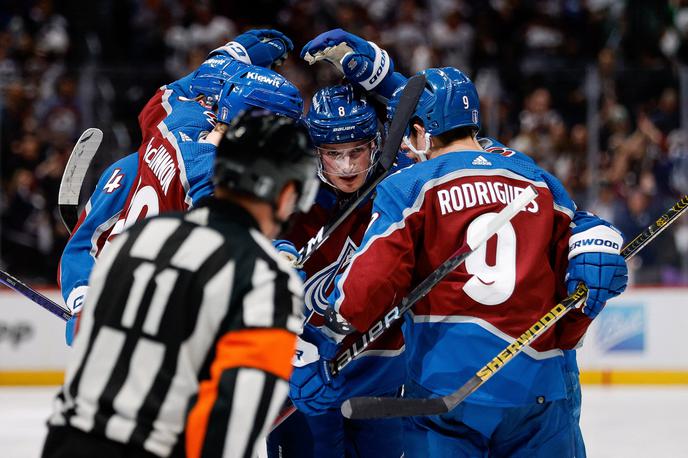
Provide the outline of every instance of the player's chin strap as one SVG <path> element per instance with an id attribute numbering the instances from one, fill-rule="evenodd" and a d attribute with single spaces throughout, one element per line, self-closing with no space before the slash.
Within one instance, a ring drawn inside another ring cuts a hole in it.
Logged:
<path id="1" fill-rule="evenodd" d="M 424 149 L 420 150 L 416 149 L 413 145 L 408 135 L 404 136 L 403 139 L 404 144 L 410 149 L 412 153 L 418 156 L 421 162 L 426 161 L 428 152 L 431 147 L 431 134 L 427 132 L 424 135 L 425 145 Z"/>

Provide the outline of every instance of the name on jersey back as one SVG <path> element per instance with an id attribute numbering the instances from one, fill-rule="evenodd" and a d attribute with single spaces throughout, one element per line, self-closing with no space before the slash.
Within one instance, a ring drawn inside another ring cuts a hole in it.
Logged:
<path id="1" fill-rule="evenodd" d="M 525 190 L 525 187 L 519 187 L 500 182 L 484 181 L 477 181 L 453 186 L 447 189 L 441 189 L 437 191 L 437 196 L 442 216 L 447 214 L 482 205 L 494 204 L 499 202 L 505 205 L 509 203 Z M 538 203 L 534 199 L 527 207 L 522 210 L 533 213 L 537 213 L 539 209 Z"/>
<path id="2" fill-rule="evenodd" d="M 164 145 L 154 148 L 152 146 L 155 136 L 148 143 L 144 157 L 144 161 L 148 166 L 158 180 L 165 195 L 166 195 L 170 184 L 175 175 L 177 168 L 175 163 Z"/>

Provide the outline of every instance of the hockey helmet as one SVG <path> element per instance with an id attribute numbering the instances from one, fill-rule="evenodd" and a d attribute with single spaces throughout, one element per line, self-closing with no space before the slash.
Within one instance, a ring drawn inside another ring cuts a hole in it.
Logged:
<path id="1" fill-rule="evenodd" d="M 316 177 L 317 162 L 306 126 L 300 121 L 261 109 L 252 109 L 240 113 L 233 119 L 217 150 L 215 162 L 213 183 L 256 198 L 274 205 L 283 188 L 290 182 L 294 182 L 300 195 L 297 206 L 300 211 L 307 212 L 313 202 L 320 182 Z"/>
<path id="2" fill-rule="evenodd" d="M 202 95 L 206 97 L 212 104 L 216 103 L 220 95 L 223 85 L 228 78 L 236 73 L 250 66 L 231 57 L 220 54 L 215 54 L 205 60 L 193 74 L 190 83 L 189 88 L 192 98 Z"/>
<path id="3" fill-rule="evenodd" d="M 471 80 L 461 71 L 453 67 L 427 69 L 419 73 L 426 76 L 426 86 L 416 108 L 414 115 L 421 119 L 427 132 L 432 135 L 439 135 L 450 130 L 460 127 L 474 127 L 476 131 L 480 129 L 480 101 L 475 87 Z M 404 87 L 403 85 L 394 91 L 388 106 L 388 119 L 392 118 Z"/>
<path id="4" fill-rule="evenodd" d="M 314 94 L 311 107 L 307 115 L 306 119 L 311 137 L 315 145 L 344 143 L 359 140 L 374 138 L 378 131 L 376 112 L 368 103 L 365 97 L 355 95 L 353 87 L 348 84 L 323 88 Z"/>
<path id="5" fill-rule="evenodd" d="M 269 69 L 248 65 L 241 71 L 233 75 L 226 80 L 219 98 L 217 114 L 218 121 L 228 123 L 240 112 L 253 107 L 261 108 L 270 112 L 297 120 L 301 118 L 303 113 L 303 99 L 298 89 L 290 82 L 279 74 Z"/>
<path id="6" fill-rule="evenodd" d="M 334 186 L 326 177 L 324 173 L 323 156 L 330 158 L 331 167 L 328 173 L 336 175 L 348 175 L 366 172 L 372 170 L 378 158 L 381 144 L 376 112 L 363 95 L 356 94 L 352 85 L 348 84 L 323 88 L 314 94 L 311 107 L 306 117 L 309 132 L 319 154 L 318 176 L 325 182 Z M 342 161 L 349 167 L 338 167 L 339 158 L 348 154 L 361 154 L 357 151 L 369 151 L 370 159 L 366 168 L 355 170 L 350 161 Z M 360 140 L 369 140 L 371 145 L 363 145 L 353 148 L 349 151 L 338 149 L 329 150 L 321 146 L 326 145 L 354 142 Z"/>

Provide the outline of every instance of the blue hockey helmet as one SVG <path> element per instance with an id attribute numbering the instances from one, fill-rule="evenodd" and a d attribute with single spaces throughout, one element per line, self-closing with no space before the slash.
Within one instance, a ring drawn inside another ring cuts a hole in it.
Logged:
<path id="1" fill-rule="evenodd" d="M 376 112 L 363 96 L 357 97 L 351 84 L 326 87 L 316 92 L 313 97 L 311 107 L 306 117 L 311 137 L 315 145 L 344 143 L 359 140 L 374 138 L 378 131 Z"/>
<path id="2" fill-rule="evenodd" d="M 212 103 L 216 103 L 218 99 L 223 86 L 226 80 L 233 75 L 250 66 L 231 57 L 220 54 L 216 54 L 205 60 L 193 74 L 190 83 L 189 88 L 192 98 L 202 95 L 209 99 Z"/>
<path id="3" fill-rule="evenodd" d="M 364 96 L 355 94 L 352 84 L 325 87 L 314 94 L 311 107 L 306 117 L 309 132 L 318 152 L 319 165 L 318 176 L 326 183 L 338 189 L 338 185 L 327 176 L 353 176 L 365 173 L 365 177 L 369 176 L 377 161 L 380 149 L 380 137 L 375 109 L 369 104 Z M 363 144 L 344 149 L 340 147 L 324 148 L 323 145 L 333 145 L 360 141 L 358 140 L 368 140 L 369 144 Z M 365 162 L 358 160 L 362 154 L 368 154 L 370 160 Z"/>
<path id="4" fill-rule="evenodd" d="M 248 65 L 245 69 L 229 77 L 225 82 L 219 97 L 217 115 L 219 122 L 228 123 L 242 111 L 255 107 L 263 109 L 279 115 L 298 120 L 302 119 L 303 109 L 303 99 L 298 89 L 290 82 L 279 74 L 269 69 Z"/>
<path id="5" fill-rule="evenodd" d="M 461 71 L 453 67 L 427 69 L 419 73 L 426 76 L 426 86 L 413 115 L 421 119 L 427 132 L 432 135 L 439 135 L 450 130 L 461 127 L 474 127 L 476 131 L 480 129 L 480 101 L 475 87 L 471 80 Z M 391 119 L 398 104 L 404 85 L 394 91 L 388 106 L 388 117 Z"/>

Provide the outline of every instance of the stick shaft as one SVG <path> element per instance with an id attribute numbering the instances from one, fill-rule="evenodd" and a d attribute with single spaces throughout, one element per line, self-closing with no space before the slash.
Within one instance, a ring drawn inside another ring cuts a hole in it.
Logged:
<path id="1" fill-rule="evenodd" d="M 581 283 L 573 293 L 556 305 L 513 342 L 483 367 L 456 391 L 449 395 L 438 398 L 418 399 L 406 398 L 402 399 L 374 397 L 363 397 L 348 399 L 342 406 L 342 411 L 345 417 L 354 419 L 371 418 L 386 418 L 404 416 L 417 416 L 436 415 L 449 412 L 481 386 L 531 343 L 549 329 L 568 312 L 581 304 L 587 296 L 588 287 Z M 684 195 L 680 200 L 622 249 L 621 254 L 625 259 L 630 259 L 688 210 L 688 195 Z"/>
<path id="2" fill-rule="evenodd" d="M 310 239 L 300 251 L 299 259 L 295 263 L 296 268 L 301 268 L 313 253 L 322 246 L 329 237 L 348 217 L 374 190 L 377 185 L 391 173 L 391 168 L 402 141 L 404 133 L 415 110 L 425 85 L 425 77 L 421 75 L 416 75 L 407 82 L 400 99 L 397 110 L 392 120 L 389 130 L 380 158 L 377 178 L 360 191 L 358 197 L 347 205 L 345 210 L 339 214 L 335 221 L 327 226 L 323 226 L 314 237 Z"/>
<path id="3" fill-rule="evenodd" d="M 460 265 L 479 247 L 496 233 L 519 212 L 529 204 L 537 195 L 537 191 L 530 185 L 524 192 L 519 195 L 491 220 L 480 238 L 474 242 L 472 247 L 467 243 L 463 245 L 448 259 L 419 284 L 396 306 L 386 313 L 384 317 L 373 324 L 368 331 L 361 336 L 353 345 L 345 350 L 332 364 L 331 371 L 333 375 L 337 374 L 367 348 L 398 320 L 416 303 L 428 294 L 439 282 Z"/>
<path id="4" fill-rule="evenodd" d="M 19 280 L 8 273 L 0 270 L 0 282 L 31 300 L 60 318 L 67 321 L 71 318 L 70 312 L 65 308 L 61 306 Z"/>
<path id="5" fill-rule="evenodd" d="M 472 379 L 467 382 L 466 387 L 471 387 L 470 391 L 465 390 L 454 399 L 456 405 L 478 388 L 489 379 L 527 346 L 542 335 L 567 313 L 571 310 L 578 307 L 586 298 L 589 289 L 584 284 L 580 284 L 574 292 L 555 306 L 535 323 L 525 332 L 476 373 L 474 377 L 478 379 L 479 383 Z M 685 195 L 666 212 L 637 236 L 622 249 L 621 254 L 626 260 L 630 259 L 662 232 L 688 209 L 688 195 Z"/>

